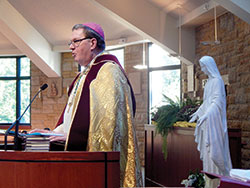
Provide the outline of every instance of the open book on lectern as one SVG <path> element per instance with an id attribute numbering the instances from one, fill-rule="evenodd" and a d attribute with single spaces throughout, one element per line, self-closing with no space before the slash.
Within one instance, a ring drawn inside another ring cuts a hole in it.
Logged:
<path id="1" fill-rule="evenodd" d="M 20 136 L 28 137 L 37 136 L 48 136 L 46 137 L 53 136 L 64 136 L 64 135 L 59 133 L 55 133 L 51 132 L 52 133 L 45 133 L 36 132 L 32 133 L 26 133 L 28 134 L 22 133 L 17 134 Z M 7 130 L 1 129 L 0 130 L 0 135 L 5 135 L 6 131 Z M 9 134 L 11 135 L 13 134 L 14 136 L 15 132 L 14 131 L 10 131 Z"/>
<path id="2" fill-rule="evenodd" d="M 57 133 L 47 133 L 33 132 L 35 133 L 30 133 L 24 134 L 22 133 L 19 135 L 28 137 L 37 136 L 65 136 L 63 134 Z"/>

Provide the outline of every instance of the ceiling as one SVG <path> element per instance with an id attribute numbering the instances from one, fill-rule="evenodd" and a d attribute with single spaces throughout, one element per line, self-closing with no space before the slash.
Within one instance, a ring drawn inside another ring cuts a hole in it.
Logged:
<path id="1" fill-rule="evenodd" d="M 72 26 L 77 23 L 92 22 L 99 23 L 104 28 L 107 45 L 109 48 L 141 42 L 145 40 L 149 40 L 158 44 L 170 53 L 178 54 L 178 26 L 181 26 L 183 43 L 182 48 L 182 60 L 188 64 L 192 64 L 194 59 L 195 41 L 195 35 L 194 31 L 195 27 L 213 20 L 213 8 L 216 7 L 217 15 L 219 15 L 229 11 L 250 24 L 250 2 L 247 0 L 151 0 L 128 0 L 124 1 L 118 0 L 17 0 L 0 0 L 0 56 L 10 55 L 23 54 L 28 56 L 47 76 L 52 77 L 60 76 L 60 53 L 68 51 L 67 42 L 70 38 Z"/>

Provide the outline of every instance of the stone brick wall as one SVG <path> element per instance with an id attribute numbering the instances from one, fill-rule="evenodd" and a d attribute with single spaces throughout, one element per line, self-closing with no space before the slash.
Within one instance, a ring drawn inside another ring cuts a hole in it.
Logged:
<path id="1" fill-rule="evenodd" d="M 40 96 L 33 102 L 31 110 L 31 121 L 32 129 L 37 128 L 43 128 L 47 127 L 51 129 L 54 129 L 57 122 L 63 110 L 67 100 L 67 88 L 71 83 L 77 73 L 78 67 L 77 62 L 76 64 L 72 58 L 71 53 L 63 53 L 62 56 L 62 81 L 61 85 L 62 91 L 62 95 L 59 97 L 48 97 L 48 90 L 51 88 L 48 88 L 42 92 Z M 42 72 L 33 64 L 31 64 L 31 98 L 35 95 L 41 85 L 49 82 L 49 78 Z"/>
<path id="2" fill-rule="evenodd" d="M 196 54 L 195 69 L 196 85 L 197 91 L 194 93 L 188 93 L 185 87 L 183 87 L 184 96 L 188 96 L 193 97 L 193 96 L 202 98 L 203 94 L 203 90 L 201 86 L 201 80 L 207 77 L 201 72 L 197 61 L 204 55 L 209 55 L 214 57 L 221 74 L 222 75 L 228 75 L 227 98 L 227 112 L 228 128 L 241 128 L 242 132 L 242 141 L 243 145 L 239 154 L 242 156 L 242 168 L 250 168 L 250 72 L 250 25 L 246 23 L 237 17 L 230 13 L 227 13 L 217 18 L 218 30 L 218 39 L 221 43 L 218 45 L 209 45 L 205 46 L 200 43 L 201 41 L 214 40 L 214 20 L 197 28 L 196 29 Z M 187 70 L 185 66 L 183 66 L 182 73 L 183 77 L 182 81 L 184 86 L 186 85 L 187 79 Z"/>
<path id="3" fill-rule="evenodd" d="M 134 68 L 133 66 L 139 64 L 143 64 L 143 44 L 136 44 L 138 45 L 133 45 L 125 47 L 125 70 L 132 83 L 133 84 L 133 80 L 132 79 L 131 74 L 135 74 L 140 77 L 140 89 L 139 87 L 140 92 L 136 93 L 135 92 L 136 103 L 136 108 L 135 125 L 136 129 L 139 148 L 141 161 L 141 162 L 144 167 L 144 136 L 145 138 L 144 131 L 144 124 L 148 124 L 148 77 L 147 70 L 139 70 Z M 134 88 L 134 91 L 138 90 L 136 89 L 138 88 Z M 131 87 L 135 87 L 135 85 L 131 85 L 133 86 Z"/>

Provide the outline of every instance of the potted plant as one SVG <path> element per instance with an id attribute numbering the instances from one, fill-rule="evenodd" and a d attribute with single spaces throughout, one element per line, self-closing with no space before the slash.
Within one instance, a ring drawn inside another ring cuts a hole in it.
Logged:
<path id="1" fill-rule="evenodd" d="M 185 185 L 185 187 L 189 187 L 202 188 L 205 186 L 205 179 L 204 174 L 200 172 L 197 170 L 194 172 L 191 171 L 189 174 L 188 178 L 183 180 L 182 180 L 181 184 Z"/>

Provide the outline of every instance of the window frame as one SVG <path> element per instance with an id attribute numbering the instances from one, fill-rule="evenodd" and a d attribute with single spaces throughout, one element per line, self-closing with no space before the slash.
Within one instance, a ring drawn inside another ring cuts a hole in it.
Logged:
<path id="1" fill-rule="evenodd" d="M 155 71 L 159 71 L 176 70 L 180 70 L 180 99 L 181 101 L 182 91 L 182 63 L 180 59 L 180 65 L 166 65 L 159 67 L 149 67 L 150 52 L 149 47 L 150 49 L 150 45 L 154 44 L 152 42 L 149 42 L 147 48 L 147 60 L 146 60 L 148 68 L 147 71 L 147 75 L 148 81 L 147 79 L 148 87 L 148 123 L 151 123 L 151 119 L 150 102 L 150 96 L 151 98 L 150 91 L 150 73 Z"/>
<path id="2" fill-rule="evenodd" d="M 7 81 L 11 80 L 16 81 L 16 120 L 21 114 L 21 81 L 24 80 L 29 80 L 30 82 L 30 88 L 31 86 L 31 73 L 30 76 L 21 76 L 21 58 L 23 58 L 28 57 L 23 55 L 24 56 L 0 56 L 0 59 L 11 58 L 15 58 L 16 60 L 16 76 L 10 76 L 6 77 L 4 76 L 0 76 L 0 81 Z M 13 122 L 9 123 L 0 123 L 0 127 L 3 128 L 4 126 L 8 126 L 12 124 L 15 120 Z M 31 126 L 31 122 L 27 123 L 21 123 L 20 121 L 19 125 L 22 126 Z M 31 120 L 31 112 L 30 114 L 30 122 Z M 30 99 L 29 100 L 30 102 Z"/>

